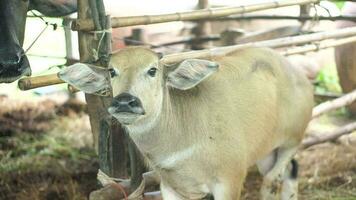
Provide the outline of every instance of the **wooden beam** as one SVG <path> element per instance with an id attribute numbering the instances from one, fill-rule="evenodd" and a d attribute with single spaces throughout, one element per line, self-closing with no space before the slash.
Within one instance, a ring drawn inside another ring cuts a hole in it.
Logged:
<path id="1" fill-rule="evenodd" d="M 296 5 L 300 5 L 320 2 L 320 0 L 281 0 L 279 1 L 270 1 L 270 2 L 232 7 L 215 8 L 198 10 L 194 11 L 184 12 L 179 12 L 170 14 L 152 15 L 137 16 L 127 17 L 116 17 L 112 18 L 112 28 L 124 27 L 138 25 L 144 25 L 176 21 L 190 21 L 206 19 L 210 19 L 228 16 L 235 14 L 244 14 L 250 12 L 268 9 L 277 8 Z M 72 25 L 72 29 L 74 30 L 91 31 L 95 29 L 93 20 L 84 19 L 79 19 L 74 21 Z"/>

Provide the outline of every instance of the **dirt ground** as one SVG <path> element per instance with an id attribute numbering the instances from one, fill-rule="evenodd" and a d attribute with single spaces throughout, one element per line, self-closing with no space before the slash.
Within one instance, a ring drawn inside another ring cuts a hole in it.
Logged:
<path id="1" fill-rule="evenodd" d="M 96 175 L 98 167 L 98 161 L 93 149 L 88 117 L 85 112 L 85 108 L 82 104 L 75 101 L 67 102 L 63 105 L 49 100 L 44 100 L 36 103 L 10 100 L 6 97 L 0 97 L 0 200 L 47 200 L 72 199 L 76 200 L 87 199 L 90 192 L 99 187 L 96 180 Z M 322 200 L 326 199 L 341 200 L 349 200 L 356 199 L 356 141 L 354 136 L 350 135 L 332 143 L 317 145 L 298 153 L 297 158 L 300 165 L 300 176 L 299 197 L 303 200 Z M 312 123 L 310 130 L 321 133 L 351 121 L 343 113 L 337 112 L 323 117 Z M 253 200 L 258 198 L 258 191 L 261 179 L 257 173 L 251 172 L 246 180 L 243 199 Z"/>

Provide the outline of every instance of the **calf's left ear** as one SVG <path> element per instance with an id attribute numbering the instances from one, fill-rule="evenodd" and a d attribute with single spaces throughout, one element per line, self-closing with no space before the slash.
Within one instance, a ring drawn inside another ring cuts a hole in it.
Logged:
<path id="1" fill-rule="evenodd" d="M 82 91 L 89 94 L 94 94 L 98 95 L 103 96 L 107 95 L 111 90 L 109 73 L 107 69 L 102 68 L 82 63 L 77 63 L 67 67 L 62 70 L 58 73 L 58 77 L 69 84 Z"/>
<path id="2" fill-rule="evenodd" d="M 196 59 L 187 59 L 180 63 L 178 67 L 174 70 L 168 74 L 167 80 L 167 84 L 172 87 L 175 88 L 182 90 L 186 90 L 190 89 L 194 87 L 202 81 L 218 70 L 219 65 L 218 64 L 218 63 L 206 60 Z"/>

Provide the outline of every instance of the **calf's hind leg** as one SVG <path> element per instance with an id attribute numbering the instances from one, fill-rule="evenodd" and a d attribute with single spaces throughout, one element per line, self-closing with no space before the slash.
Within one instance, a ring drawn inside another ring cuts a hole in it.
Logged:
<path id="1" fill-rule="evenodd" d="M 261 193 L 261 200 L 275 200 L 283 198 L 284 199 L 284 195 L 288 196 L 296 196 L 297 191 L 289 191 L 294 187 L 288 187 L 288 183 L 291 183 L 290 185 L 294 185 L 296 184 L 296 179 L 292 184 L 290 176 L 287 176 L 286 173 L 289 175 L 290 170 L 293 166 L 287 168 L 293 158 L 298 148 L 296 147 L 280 147 L 269 155 L 270 158 L 266 158 L 265 161 L 258 162 L 257 164 L 264 177 L 260 193 Z M 265 170 L 268 165 L 270 169 Z M 266 164 L 265 162 L 270 162 L 270 164 Z M 288 191 L 282 191 L 280 190 L 290 190 Z M 273 160 L 273 164 L 272 165 L 271 160 Z M 282 197 L 281 193 L 284 194 Z M 283 187 L 281 186 L 283 182 Z"/>

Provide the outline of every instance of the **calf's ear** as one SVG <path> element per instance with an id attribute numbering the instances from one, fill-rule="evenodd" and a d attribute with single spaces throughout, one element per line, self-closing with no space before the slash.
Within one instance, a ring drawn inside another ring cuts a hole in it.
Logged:
<path id="1" fill-rule="evenodd" d="M 100 95 L 105 95 L 109 93 L 111 89 L 110 82 L 110 78 L 108 70 L 103 68 L 97 67 L 91 65 L 80 63 L 75 64 L 65 68 L 58 73 L 58 77 L 62 80 L 73 86 L 78 89 L 86 93 Z"/>
<path id="2" fill-rule="evenodd" d="M 187 59 L 180 63 L 176 69 L 171 72 L 168 73 L 167 80 L 167 84 L 172 87 L 175 88 L 182 90 L 186 90 L 190 89 L 194 87 L 202 81 L 218 70 L 219 65 L 218 64 L 218 63 L 206 60 L 196 59 Z"/>

